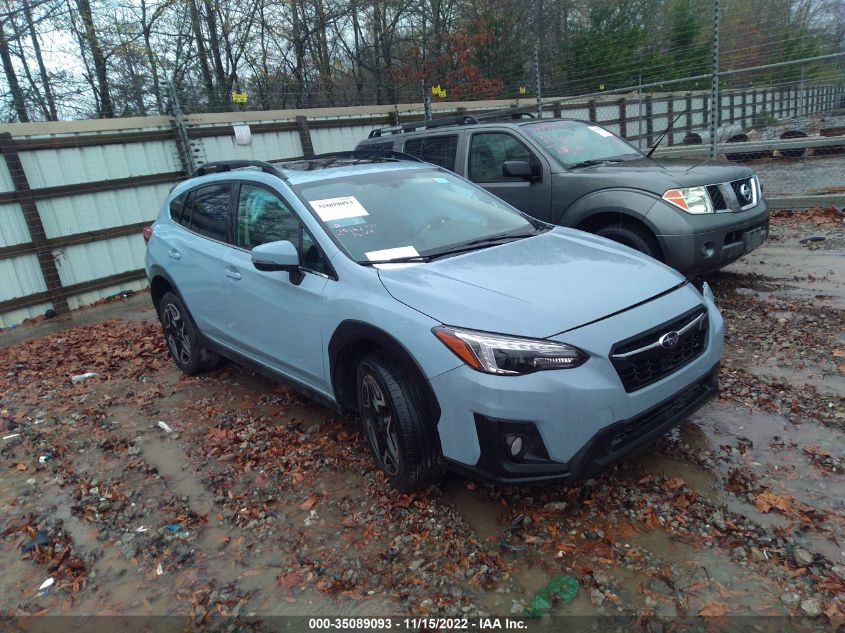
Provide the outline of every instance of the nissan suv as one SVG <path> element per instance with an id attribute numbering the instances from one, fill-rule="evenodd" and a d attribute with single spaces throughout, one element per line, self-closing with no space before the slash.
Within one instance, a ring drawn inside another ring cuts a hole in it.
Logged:
<path id="1" fill-rule="evenodd" d="M 768 236 L 769 214 L 756 174 L 749 167 L 725 162 L 651 158 L 605 128 L 589 122 L 569 119 L 510 119 L 486 121 L 467 116 L 459 118 L 407 124 L 403 126 L 374 130 L 357 148 L 402 151 L 460 174 L 533 217 L 553 224 L 577 228 L 620 242 L 661 261 L 691 277 L 718 269 L 759 247 Z"/>
<path id="2" fill-rule="evenodd" d="M 435 483 L 447 467 L 506 482 L 589 477 L 660 436 L 716 394 L 724 324 L 706 283 L 701 292 L 674 270 L 623 245 L 581 231 L 553 226 L 533 218 L 448 170 L 412 159 L 364 152 L 330 155 L 292 162 L 237 161 L 207 164 L 170 191 L 153 226 L 145 228 L 147 273 L 154 302 L 173 361 L 188 375 L 210 369 L 224 356 L 291 385 L 340 412 L 358 415 L 375 463 L 399 491 L 413 490 Z"/>

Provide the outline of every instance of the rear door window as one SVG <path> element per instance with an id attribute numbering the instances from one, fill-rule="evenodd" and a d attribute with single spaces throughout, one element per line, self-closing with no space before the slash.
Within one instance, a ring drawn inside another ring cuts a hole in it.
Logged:
<path id="1" fill-rule="evenodd" d="M 189 221 L 186 226 L 191 230 L 206 237 L 222 242 L 229 242 L 229 224 L 231 201 L 233 188 L 233 184 L 226 184 L 212 185 L 196 188 L 194 192 Z"/>
<path id="2" fill-rule="evenodd" d="M 181 224 L 183 223 L 183 214 L 185 211 L 187 199 L 190 192 L 184 192 L 173 199 L 170 203 L 169 208 L 170 216 L 172 221 Z"/>
<path id="3" fill-rule="evenodd" d="M 443 167 L 451 171 L 455 171 L 455 163 L 458 141 L 458 135 L 442 135 L 412 139 L 405 142 L 404 148 L 404 152 L 420 159 Z"/>

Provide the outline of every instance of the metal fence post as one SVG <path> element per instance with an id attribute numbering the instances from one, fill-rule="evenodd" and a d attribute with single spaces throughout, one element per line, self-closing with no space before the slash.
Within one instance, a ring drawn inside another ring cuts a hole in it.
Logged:
<path id="1" fill-rule="evenodd" d="M 642 77 L 641 73 L 638 78 L 638 115 L 637 138 L 638 149 L 642 149 L 642 140 L 643 136 L 642 131 L 643 107 Z"/>
<path id="2" fill-rule="evenodd" d="M 652 95 L 650 94 L 645 96 L 646 124 L 646 146 L 651 147 L 653 140 L 653 106 Z"/>
<path id="3" fill-rule="evenodd" d="M 627 120 L 626 101 L 624 97 L 618 100 L 619 118 L 620 137 L 627 138 Z"/>
<path id="4" fill-rule="evenodd" d="M 711 92 L 711 112 L 709 129 L 710 131 L 710 156 L 711 160 L 715 160 L 717 156 L 717 132 L 721 115 L 721 107 L 719 91 L 719 44 L 720 22 L 720 0 L 714 0 L 714 22 L 713 45 L 712 73 Z"/>
<path id="5" fill-rule="evenodd" d="M 0 133 L 0 148 L 13 184 L 17 200 L 21 207 L 24 218 L 46 287 L 51 302 L 55 311 L 59 314 L 69 313 L 69 306 L 62 285 L 54 257 L 48 243 L 42 220 L 36 203 L 31 194 L 31 190 L 17 150 L 15 141 L 9 132 Z"/>
<path id="6" fill-rule="evenodd" d="M 301 143 L 303 150 L 303 156 L 306 158 L 312 158 L 315 154 L 308 124 L 307 117 L 303 115 L 299 115 L 295 117 Z"/>
<path id="7" fill-rule="evenodd" d="M 670 93 L 667 97 L 667 124 L 666 129 L 668 129 L 670 124 L 674 121 L 674 96 Z M 667 146 L 671 146 L 674 145 L 673 139 L 674 135 L 672 131 L 670 130 L 667 135 L 666 142 L 667 140 Z"/>

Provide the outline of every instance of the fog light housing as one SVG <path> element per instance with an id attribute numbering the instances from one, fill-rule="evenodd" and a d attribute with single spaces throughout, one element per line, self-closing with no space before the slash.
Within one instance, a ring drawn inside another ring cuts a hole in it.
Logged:
<path id="1" fill-rule="evenodd" d="M 505 443 L 511 456 L 511 457 L 518 458 L 523 454 L 525 447 L 525 443 L 524 439 L 521 435 L 513 434 L 505 436 Z"/>
<path id="2" fill-rule="evenodd" d="M 715 252 L 715 248 L 713 243 L 708 241 L 703 244 L 701 248 L 701 252 L 702 256 L 706 259 L 712 257 Z"/>

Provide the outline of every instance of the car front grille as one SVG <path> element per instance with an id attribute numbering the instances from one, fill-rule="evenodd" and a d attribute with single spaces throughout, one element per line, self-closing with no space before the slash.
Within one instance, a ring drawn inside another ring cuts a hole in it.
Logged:
<path id="1" fill-rule="evenodd" d="M 741 209 L 751 208 L 756 202 L 756 197 L 755 184 L 752 177 L 731 181 L 730 185 L 736 197 Z M 741 192 L 743 185 L 747 185 L 749 193 L 749 197 L 744 196 Z"/>
<path id="2" fill-rule="evenodd" d="M 713 208 L 717 211 L 729 209 L 722 193 L 719 185 L 708 185 L 706 188 L 711 200 Z"/>
<path id="3" fill-rule="evenodd" d="M 702 354 L 707 346 L 708 318 L 705 308 L 701 307 L 639 335 L 615 344 L 611 350 L 610 358 L 626 391 L 630 393 L 645 387 L 675 372 Z"/>

